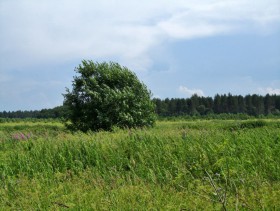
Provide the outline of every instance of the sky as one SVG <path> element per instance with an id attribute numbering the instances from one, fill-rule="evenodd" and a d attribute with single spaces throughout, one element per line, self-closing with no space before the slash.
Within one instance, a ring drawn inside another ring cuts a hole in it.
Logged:
<path id="1" fill-rule="evenodd" d="M 140 80 L 146 84 L 156 98 L 187 98 L 195 94 L 213 97 L 217 94 L 245 95 L 250 94 L 280 94 L 280 0 L 140 0 L 94 0 L 0 0 L 0 111 L 33 110 L 39 110 L 45 108 L 52 108 L 63 104 L 63 94 L 68 86 L 71 90 L 75 68 L 84 60 L 91 60 L 97 62 L 117 62 L 135 72 Z"/>

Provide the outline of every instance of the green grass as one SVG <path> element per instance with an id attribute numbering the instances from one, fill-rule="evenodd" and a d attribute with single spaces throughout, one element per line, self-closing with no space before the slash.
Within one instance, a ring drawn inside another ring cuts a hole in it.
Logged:
<path id="1" fill-rule="evenodd" d="M 112 132 L 103 132 L 83 134 L 67 132 L 62 124 L 57 122 L 16 122 L 0 124 L 0 210 L 57 210 L 61 209 L 86 210 L 92 209 L 97 210 L 185 210 L 203 209 L 214 210 L 225 209 L 229 210 L 242 209 L 276 209 L 280 207 L 280 120 L 261 120 L 207 120 L 160 122 L 153 128 L 140 130 L 124 130 L 116 129 Z M 30 137 L 22 140 L 16 134 L 32 134 Z"/>

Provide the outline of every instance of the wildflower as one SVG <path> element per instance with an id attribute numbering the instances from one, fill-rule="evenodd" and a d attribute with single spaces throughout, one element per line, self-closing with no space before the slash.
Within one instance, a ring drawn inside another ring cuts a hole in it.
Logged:
<path id="1" fill-rule="evenodd" d="M 26 135 L 27 139 L 30 139 L 32 135 L 32 133 L 29 133 Z"/>
<path id="2" fill-rule="evenodd" d="M 13 139 L 18 140 L 19 138 L 18 134 L 14 134 L 12 137 Z"/>
<path id="3" fill-rule="evenodd" d="M 20 132 L 20 138 L 23 140 L 27 139 L 26 138 L 24 134 Z"/>
<path id="4" fill-rule="evenodd" d="M 32 137 L 32 133 L 25 134 L 21 132 L 17 133 L 16 133 L 12 135 L 12 139 L 20 141 L 23 140 L 27 140 L 31 138 Z"/>

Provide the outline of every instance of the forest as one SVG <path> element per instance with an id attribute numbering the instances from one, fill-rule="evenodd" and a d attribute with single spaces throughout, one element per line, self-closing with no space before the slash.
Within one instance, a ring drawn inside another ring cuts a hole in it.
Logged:
<path id="1" fill-rule="evenodd" d="M 180 99 L 174 98 L 162 100 L 158 99 L 154 99 L 156 106 L 156 113 L 160 116 L 170 116 L 193 115 L 221 114 L 247 114 L 251 116 L 267 115 L 271 114 L 276 115 L 280 115 L 280 95 L 270 95 L 268 94 L 264 96 L 254 94 L 252 95 L 247 95 L 244 97 L 240 95 L 233 95 L 229 93 L 228 95 L 221 95 L 217 94 L 214 98 L 210 97 L 201 97 L 195 94 L 191 98 L 185 99 Z"/>
<path id="2" fill-rule="evenodd" d="M 213 114 L 244 114 L 252 116 L 265 116 L 269 115 L 280 116 L 280 95 L 270 95 L 268 94 L 264 96 L 255 94 L 243 96 L 239 95 L 233 95 L 229 93 L 221 95 L 217 94 L 213 97 L 205 97 L 199 96 L 195 94 L 189 98 L 170 98 L 162 99 L 154 98 L 153 100 L 155 104 L 155 111 L 157 115 L 161 117 L 182 116 L 205 116 Z M 0 118 L 36 118 L 40 119 L 47 118 L 63 118 L 67 113 L 67 108 L 64 106 L 60 106 L 50 109 L 46 109 L 30 111 L 4 111 L 0 112 Z"/>

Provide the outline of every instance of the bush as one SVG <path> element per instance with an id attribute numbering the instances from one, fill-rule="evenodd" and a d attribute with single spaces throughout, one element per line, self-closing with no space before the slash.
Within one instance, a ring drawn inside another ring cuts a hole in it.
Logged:
<path id="1" fill-rule="evenodd" d="M 96 63 L 84 60 L 75 70 L 79 75 L 74 77 L 73 85 L 73 89 L 71 92 L 68 88 L 66 94 L 64 94 L 64 105 L 68 107 L 69 111 L 66 120 L 70 120 L 71 123 L 66 126 L 73 130 L 80 130 L 85 132 L 89 130 L 97 131 L 98 130 L 112 130 L 113 127 L 128 128 L 149 126 L 153 125 L 155 121 L 154 106 L 153 102 L 151 100 L 151 93 L 144 84 L 140 82 L 135 74 L 125 67 L 123 67 L 116 63 L 111 62 L 109 63 Z"/>
<path id="2" fill-rule="evenodd" d="M 240 128 L 248 128 L 250 129 L 262 127 L 266 126 L 266 122 L 262 121 L 263 120 L 260 120 L 256 121 L 251 121 L 245 122 L 240 125 Z"/>

